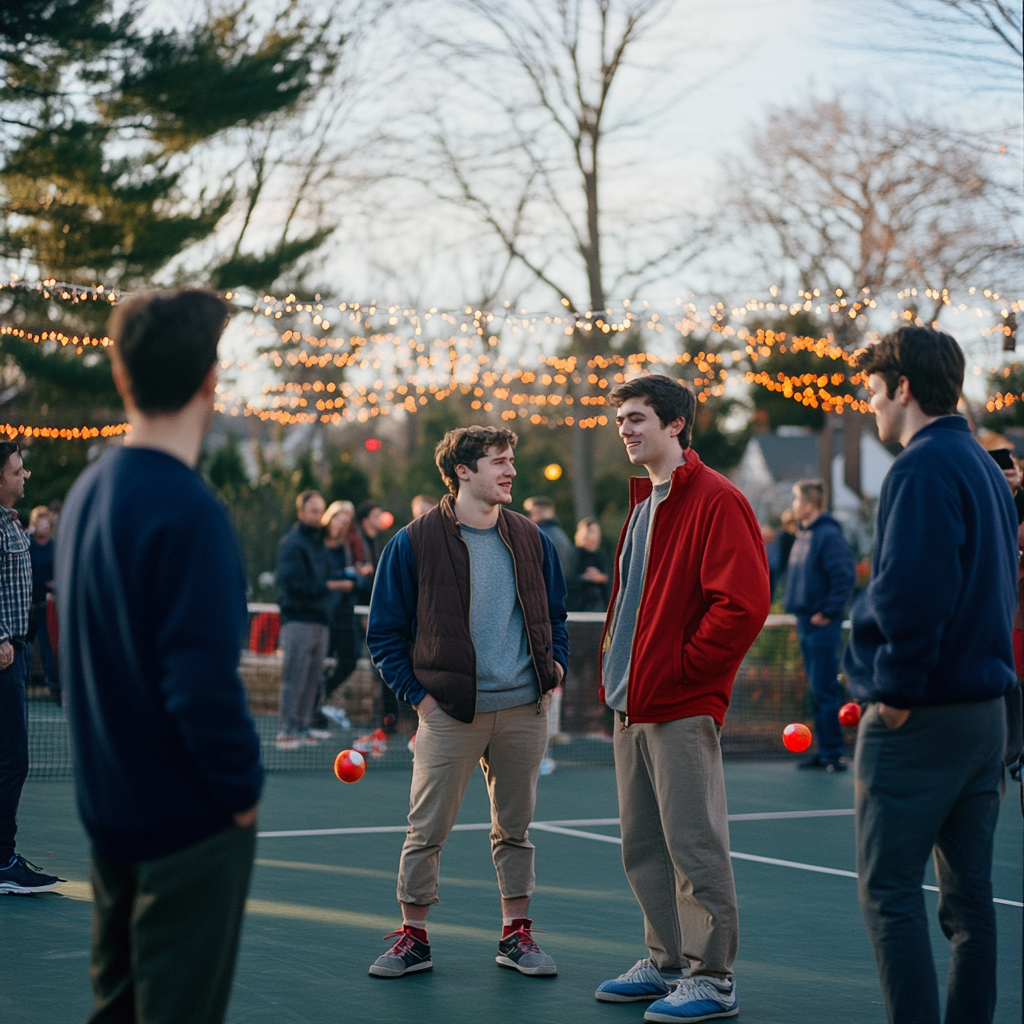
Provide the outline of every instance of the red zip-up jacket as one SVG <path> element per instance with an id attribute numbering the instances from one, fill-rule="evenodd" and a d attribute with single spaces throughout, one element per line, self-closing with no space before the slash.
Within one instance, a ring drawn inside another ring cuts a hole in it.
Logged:
<path id="1" fill-rule="evenodd" d="M 619 540 L 615 561 L 613 592 L 601 645 L 601 661 L 617 628 L 634 630 L 627 693 L 626 722 L 650 723 L 709 715 L 721 726 L 729 703 L 732 685 L 740 663 L 765 622 L 770 606 L 768 563 L 757 520 L 746 498 L 729 480 L 703 464 L 693 448 L 685 450 L 686 462 L 673 472 L 667 497 L 654 510 L 649 530 L 645 578 L 635 624 L 617 622 L 621 553 L 633 508 L 652 494 L 653 486 L 649 478 L 632 477 L 630 481 L 630 513 Z"/>

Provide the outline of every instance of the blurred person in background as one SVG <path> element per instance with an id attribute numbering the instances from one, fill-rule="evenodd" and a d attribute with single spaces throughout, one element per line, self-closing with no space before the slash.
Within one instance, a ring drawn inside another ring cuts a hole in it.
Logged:
<path id="1" fill-rule="evenodd" d="M 413 519 L 417 518 L 429 511 L 438 504 L 438 500 L 431 495 L 423 494 L 419 494 L 414 496 L 411 502 L 411 510 Z"/>
<path id="2" fill-rule="evenodd" d="M 330 737 L 330 731 L 313 727 L 312 720 L 319 692 L 320 679 L 328 647 L 332 591 L 328 584 L 328 563 L 321 524 L 326 508 L 323 497 L 316 490 L 305 490 L 296 497 L 297 521 L 280 543 L 276 578 L 281 621 L 280 644 L 284 654 L 280 695 L 279 730 L 276 740 L 277 750 L 291 751 Z"/>
<path id="3" fill-rule="evenodd" d="M 62 879 L 44 873 L 16 852 L 17 813 L 29 766 L 26 691 L 30 669 L 27 637 L 32 599 L 32 573 L 29 538 L 20 525 L 14 505 L 24 496 L 26 482 L 32 474 L 24 468 L 20 447 L 13 441 L 2 441 L 0 445 L 0 893 L 31 893 L 52 890 Z"/>
<path id="4" fill-rule="evenodd" d="M 847 770 L 843 729 L 837 717 L 843 698 L 838 673 L 843 614 L 856 586 L 856 567 L 854 554 L 837 521 L 826 509 L 825 484 L 820 480 L 803 480 L 794 485 L 793 514 L 801 526 L 789 557 L 784 602 L 786 611 L 797 616 L 797 631 L 803 663 L 813 697 L 817 751 L 799 763 L 799 768 L 823 768 L 831 772 Z"/>
<path id="5" fill-rule="evenodd" d="M 38 645 L 46 684 L 50 694 L 56 701 L 60 702 L 60 690 L 55 660 L 49 634 L 47 614 L 48 596 L 53 592 L 54 561 L 53 518 L 48 506 L 37 506 L 30 512 L 30 555 L 32 570 L 32 618 L 35 631 L 35 641 Z"/>
<path id="6" fill-rule="evenodd" d="M 563 576 L 567 578 L 572 566 L 573 552 L 573 544 L 561 526 L 556 516 L 556 507 L 554 501 L 546 496 L 534 496 L 526 499 L 523 504 L 524 509 L 530 518 L 555 546 L 560 562 Z"/>
<path id="7" fill-rule="evenodd" d="M 607 557 L 600 548 L 602 536 L 600 524 L 595 517 L 587 517 L 579 521 L 575 535 L 575 544 L 570 573 L 567 579 L 568 591 L 567 609 L 571 611 L 582 612 L 605 612 L 608 606 L 610 587 Z"/>
<path id="8" fill-rule="evenodd" d="M 314 726 L 322 728 L 332 723 L 347 727 L 347 716 L 338 709 L 325 705 L 337 688 L 355 669 L 357 661 L 356 627 L 354 605 L 369 598 L 368 578 L 360 571 L 365 563 L 359 538 L 354 528 L 355 508 L 351 501 L 333 501 L 324 512 L 321 523 L 326 532 L 324 542 L 328 565 L 328 586 L 331 591 L 331 614 L 329 626 L 328 656 L 335 659 L 335 666 L 324 671 L 321 683 L 321 709 L 314 718 Z"/>
<path id="9" fill-rule="evenodd" d="M 383 510 L 379 503 L 371 499 L 367 499 L 356 508 L 357 530 L 367 561 L 364 571 L 368 577 L 375 574 L 385 543 L 383 535 L 384 527 L 381 522 Z M 398 697 L 386 683 L 375 665 L 371 662 L 372 671 L 378 683 L 379 695 L 379 713 L 377 720 L 385 736 L 394 734 L 397 730 L 399 711 Z M 362 744 L 371 740 L 375 734 L 360 738 L 358 742 Z M 363 617 L 361 624 L 365 635 L 366 619 Z M 378 742 L 382 738 L 376 734 Z"/>

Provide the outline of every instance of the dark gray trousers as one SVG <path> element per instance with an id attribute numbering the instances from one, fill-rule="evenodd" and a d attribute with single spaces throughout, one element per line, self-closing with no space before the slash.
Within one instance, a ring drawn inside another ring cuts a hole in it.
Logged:
<path id="1" fill-rule="evenodd" d="M 938 918 L 952 950 L 947 989 L 945 1024 L 990 1024 L 996 1002 L 996 923 L 991 884 L 994 833 L 999 809 L 1005 727 L 1004 702 L 1001 698 L 985 702 L 914 708 L 903 727 L 889 731 L 880 718 L 877 704 L 869 705 L 858 730 L 856 753 L 857 865 L 861 908 L 874 951 L 890 1022 L 897 1024 L 940 1024 L 938 985 L 931 951 L 922 882 L 929 855 L 933 856 L 939 892 Z"/>
<path id="2" fill-rule="evenodd" d="M 95 897 L 91 970 L 95 1008 L 88 1024 L 219 1024 L 224 1018 L 230 994 L 256 842 L 256 828 L 232 826 L 186 849 L 154 860 L 133 864 L 113 863 L 92 855 L 92 882 Z"/>

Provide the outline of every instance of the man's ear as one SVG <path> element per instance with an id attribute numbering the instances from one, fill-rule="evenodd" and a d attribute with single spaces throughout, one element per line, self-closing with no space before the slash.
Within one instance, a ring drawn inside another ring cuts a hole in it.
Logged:
<path id="1" fill-rule="evenodd" d="M 901 376 L 898 382 L 895 396 L 902 406 L 907 406 L 913 398 L 910 388 L 909 381 L 905 376 Z"/>
<path id="2" fill-rule="evenodd" d="M 112 376 L 116 389 L 121 397 L 126 410 L 133 410 L 135 405 L 131 390 L 130 381 L 128 376 L 122 364 L 116 359 L 112 360 L 111 369 Z"/>
<path id="3" fill-rule="evenodd" d="M 671 437 L 676 437 L 684 430 L 686 423 L 685 417 L 678 417 L 670 423 L 667 428 Z"/>
<path id="4" fill-rule="evenodd" d="M 469 480 L 472 473 L 472 470 L 467 465 L 459 463 L 455 467 L 455 473 L 457 478 L 462 481 Z"/>
<path id="5" fill-rule="evenodd" d="M 205 398 L 209 398 L 215 394 L 218 381 L 218 365 L 215 361 L 201 383 L 198 392 Z"/>

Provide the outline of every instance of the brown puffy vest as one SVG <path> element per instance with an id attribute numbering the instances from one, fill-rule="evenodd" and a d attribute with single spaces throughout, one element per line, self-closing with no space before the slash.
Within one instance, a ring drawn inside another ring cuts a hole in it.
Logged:
<path id="1" fill-rule="evenodd" d="M 476 654 L 470 630 L 471 578 L 469 550 L 461 535 L 451 494 L 436 507 L 406 527 L 416 561 L 418 592 L 415 639 L 412 651 L 412 666 L 418 681 L 448 715 L 467 724 L 473 721 L 476 711 Z M 499 534 L 511 551 L 519 603 L 522 609 L 530 652 L 542 694 L 557 686 L 547 594 L 543 572 L 543 551 L 539 528 L 526 517 L 501 508 L 498 519 Z"/>

